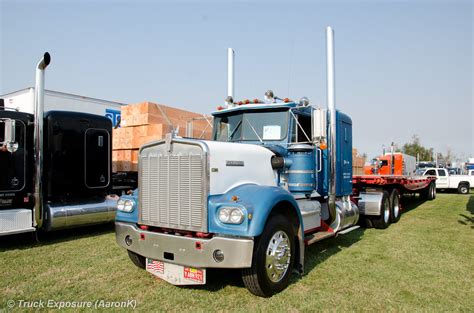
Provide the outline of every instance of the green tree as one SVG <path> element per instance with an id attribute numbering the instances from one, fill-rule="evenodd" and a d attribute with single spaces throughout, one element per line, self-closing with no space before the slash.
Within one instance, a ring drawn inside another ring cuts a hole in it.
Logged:
<path id="1" fill-rule="evenodd" d="M 432 160 L 433 152 L 433 148 L 427 148 L 421 145 L 420 139 L 417 135 L 413 135 L 411 142 L 407 143 L 404 144 L 402 148 L 403 152 L 404 153 L 413 156 L 418 157 L 420 161 L 430 161 Z"/>

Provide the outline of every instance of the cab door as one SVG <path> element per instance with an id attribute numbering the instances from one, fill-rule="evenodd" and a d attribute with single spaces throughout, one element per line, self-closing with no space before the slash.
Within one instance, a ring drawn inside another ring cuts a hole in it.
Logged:
<path id="1" fill-rule="evenodd" d="M 441 189 L 450 187 L 449 186 L 449 178 L 446 169 L 437 169 L 438 179 L 437 177 L 436 183 L 436 187 Z"/>

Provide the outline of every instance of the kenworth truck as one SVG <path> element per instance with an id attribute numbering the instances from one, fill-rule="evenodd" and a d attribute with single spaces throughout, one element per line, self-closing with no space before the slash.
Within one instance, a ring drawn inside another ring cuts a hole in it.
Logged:
<path id="1" fill-rule="evenodd" d="M 108 197 L 111 179 L 111 139 L 112 121 L 106 117 L 86 113 L 62 111 L 52 111 L 44 112 L 44 73 L 51 60 L 49 53 L 45 53 L 37 65 L 33 114 L 6 106 L 2 100 L 0 104 L 0 236 L 25 232 L 33 232 L 39 229 L 48 231 L 76 226 L 110 222 L 114 220 L 117 199 Z"/>
<path id="2" fill-rule="evenodd" d="M 265 95 L 265 102 L 245 100 L 233 103 L 233 71 L 229 70 L 229 90 L 225 105 L 214 112 L 213 141 L 180 138 L 169 134 L 165 140 L 148 143 L 141 147 L 139 153 L 139 188 L 131 195 L 122 196 L 117 205 L 116 226 L 116 242 L 125 249 L 134 264 L 175 285 L 205 284 L 207 268 L 240 268 L 245 286 L 255 295 L 268 297 L 282 290 L 288 285 L 291 273 L 295 270 L 302 273 L 304 269 L 305 247 L 326 238 L 346 233 L 358 228 L 359 216 L 367 210 L 371 215 L 366 217 L 375 221 L 388 219 L 385 224 L 376 222 L 373 226 L 383 228 L 390 222 L 392 206 L 387 190 L 380 186 L 366 190 L 363 183 L 353 199 L 352 154 L 352 122 L 349 116 L 335 109 L 333 39 L 333 30 L 327 27 L 327 42 L 328 109 L 314 108 L 305 97 L 298 102 L 278 98 L 269 90 Z M 233 52 L 229 51 L 229 69 L 233 69 Z M 430 178 L 422 178 L 429 184 Z"/>

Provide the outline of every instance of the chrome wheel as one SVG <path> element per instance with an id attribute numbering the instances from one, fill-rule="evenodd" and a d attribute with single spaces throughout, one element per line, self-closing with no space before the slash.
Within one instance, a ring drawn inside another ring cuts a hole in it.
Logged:
<path id="1" fill-rule="evenodd" d="M 266 264 L 265 266 L 268 277 L 272 282 L 279 282 L 285 275 L 288 270 L 291 258 L 291 248 L 290 241 L 287 234 L 283 231 L 277 231 L 272 237 L 269 242 L 266 252 Z"/>

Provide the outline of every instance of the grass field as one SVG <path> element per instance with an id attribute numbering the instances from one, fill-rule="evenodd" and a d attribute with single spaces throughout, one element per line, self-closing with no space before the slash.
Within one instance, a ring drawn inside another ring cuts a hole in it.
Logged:
<path id="1" fill-rule="evenodd" d="M 15 300 L 17 308 L 19 300 L 94 301 L 98 300 L 115 301 L 136 300 L 136 309 L 150 311 L 237 311 L 246 312 L 261 311 L 265 312 L 332 311 L 394 311 L 474 311 L 474 197 L 454 194 L 439 194 L 435 201 L 420 203 L 413 199 L 399 222 L 386 230 L 362 229 L 321 242 L 307 248 L 306 261 L 306 274 L 301 277 L 294 276 L 291 285 L 283 292 L 268 299 L 254 297 L 245 289 L 237 271 L 212 271 L 208 277 L 208 284 L 203 287 L 176 287 L 156 279 L 151 275 L 135 267 L 129 260 L 125 251 L 116 245 L 112 226 L 63 232 L 54 234 L 55 239 L 47 239 L 40 244 L 32 243 L 25 235 L 0 239 L 0 311 L 7 308 L 7 300 Z"/>

